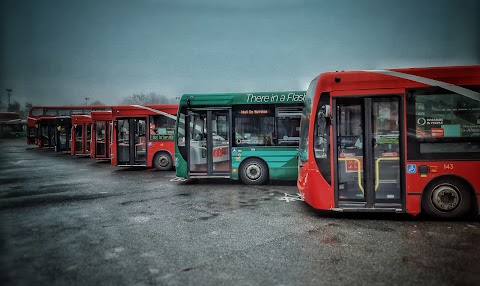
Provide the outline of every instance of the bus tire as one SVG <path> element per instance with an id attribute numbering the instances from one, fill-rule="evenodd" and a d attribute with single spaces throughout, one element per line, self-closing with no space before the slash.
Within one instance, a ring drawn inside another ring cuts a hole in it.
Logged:
<path id="1" fill-rule="evenodd" d="M 262 185 L 267 181 L 268 177 L 268 168 L 264 161 L 256 158 L 252 158 L 245 160 L 242 164 L 240 168 L 240 172 L 239 174 L 242 182 L 248 185 Z"/>
<path id="2" fill-rule="evenodd" d="M 173 166 L 173 161 L 171 155 L 167 152 L 159 152 L 157 153 L 156 153 L 153 159 L 153 165 L 157 170 L 166 171 L 171 170 Z"/>
<path id="3" fill-rule="evenodd" d="M 444 219 L 453 219 L 463 217 L 471 211 L 472 203 L 472 191 L 468 184 L 461 180 L 454 178 L 442 178 L 428 184 L 425 190 L 422 200 L 422 208 L 429 216 Z"/>

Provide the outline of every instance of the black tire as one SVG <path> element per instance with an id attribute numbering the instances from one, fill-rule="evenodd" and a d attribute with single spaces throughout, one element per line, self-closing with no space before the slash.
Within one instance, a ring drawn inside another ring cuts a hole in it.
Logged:
<path id="1" fill-rule="evenodd" d="M 239 175 L 242 182 L 248 185 L 260 185 L 264 184 L 267 180 L 269 175 L 268 174 L 268 168 L 264 161 L 255 158 L 251 158 L 244 161 L 241 165 Z"/>
<path id="2" fill-rule="evenodd" d="M 452 178 L 445 178 L 433 182 L 428 185 L 424 193 L 422 200 L 422 208 L 429 216 L 438 218 L 449 219 L 460 218 L 465 216 L 471 211 L 472 201 L 470 187 L 465 183 L 463 181 Z"/>
<path id="3" fill-rule="evenodd" d="M 155 155 L 152 163 L 155 168 L 162 171 L 167 171 L 171 170 L 173 166 L 173 162 L 172 158 L 170 154 L 166 152 L 159 152 L 155 154 Z"/>

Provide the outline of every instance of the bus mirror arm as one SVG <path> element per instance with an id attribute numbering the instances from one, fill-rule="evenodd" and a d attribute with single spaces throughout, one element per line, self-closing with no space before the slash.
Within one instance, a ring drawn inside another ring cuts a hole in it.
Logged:
<path id="1" fill-rule="evenodd" d="M 330 107 L 330 105 L 322 105 L 319 112 L 318 113 L 318 118 L 320 121 L 320 118 L 330 118 L 331 114 Z"/>

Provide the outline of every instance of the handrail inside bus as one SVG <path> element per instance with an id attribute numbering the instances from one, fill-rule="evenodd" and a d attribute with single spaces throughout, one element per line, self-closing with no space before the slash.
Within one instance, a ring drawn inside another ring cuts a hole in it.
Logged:
<path id="1" fill-rule="evenodd" d="M 338 161 L 353 161 L 357 163 L 357 171 L 358 175 L 357 178 L 358 182 L 357 183 L 362 193 L 364 194 L 364 190 L 363 186 L 361 182 L 361 170 L 362 170 L 361 166 L 361 162 L 359 159 L 351 157 L 346 157 L 348 158 L 338 158 Z"/>

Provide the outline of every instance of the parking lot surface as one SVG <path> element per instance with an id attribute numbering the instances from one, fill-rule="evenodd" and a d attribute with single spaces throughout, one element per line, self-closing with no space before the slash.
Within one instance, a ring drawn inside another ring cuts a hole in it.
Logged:
<path id="1" fill-rule="evenodd" d="M 24 140 L 0 140 L 0 255 L 0 285 L 373 285 L 480 285 L 480 224 L 478 219 L 459 221 L 434 221 L 427 218 L 395 214 L 340 214 L 314 211 L 299 198 L 295 182 L 273 182 L 264 186 L 247 186 L 231 180 L 177 180 L 174 171 L 162 172 L 150 169 L 113 167 L 107 162 L 61 154 L 27 145 Z"/>

